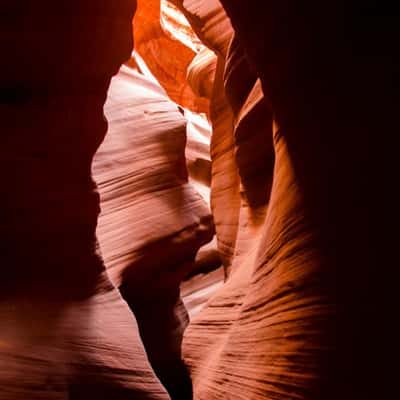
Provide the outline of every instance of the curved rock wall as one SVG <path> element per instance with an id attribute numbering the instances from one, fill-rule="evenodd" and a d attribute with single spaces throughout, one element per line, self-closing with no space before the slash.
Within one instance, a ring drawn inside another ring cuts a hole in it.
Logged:
<path id="1" fill-rule="evenodd" d="M 377 115 L 385 115 L 384 99 L 376 114 L 369 99 L 384 98 L 374 81 L 364 89 L 374 74 L 385 77 L 387 54 L 375 50 L 380 37 L 373 24 L 364 22 L 367 10 L 315 2 L 265 1 L 263 12 L 255 1 L 173 0 L 208 49 L 195 50 L 180 43 L 164 30 L 158 1 L 140 1 L 135 30 L 136 46 L 167 93 L 145 76 L 124 67 L 112 83 L 105 111 L 110 121 L 110 134 L 97 153 L 93 169 L 103 202 L 98 232 L 102 250 L 111 278 L 135 313 L 139 325 L 110 281 L 97 250 L 95 232 L 100 202 L 91 174 L 91 161 L 107 130 L 102 110 L 110 80 L 131 52 L 133 1 L 42 2 L 1 5 L 3 27 L 1 52 L 8 55 L 0 66 L 0 117 L 3 124 L 0 177 L 2 181 L 0 241 L 4 264 L 0 286 L 0 321 L 7 321 L 0 337 L 0 395 L 1 400 L 73 398 L 165 399 L 169 397 L 148 363 L 148 359 L 173 398 L 216 399 L 367 399 L 373 375 L 368 355 L 378 347 L 368 339 L 372 271 L 368 258 L 367 167 L 369 154 L 369 135 L 380 130 Z M 194 268 L 197 249 L 212 238 L 213 228 L 208 208 L 194 187 L 204 194 L 211 185 L 211 206 L 220 254 L 225 270 L 225 282 L 189 324 L 179 294 L 179 281 Z M 189 124 L 165 94 L 181 105 L 208 114 L 213 130 L 209 149 L 201 123 L 183 109 Z M 191 383 L 181 359 L 190 372 Z M 181 55 L 172 59 L 171 51 Z"/>
<path id="2" fill-rule="evenodd" d="M 113 79 L 105 109 L 109 124 L 109 132 L 94 158 L 93 171 L 101 196 L 102 212 L 99 219 L 98 234 L 102 252 L 111 278 L 116 287 L 131 280 L 139 286 L 134 291 L 143 290 L 140 296 L 150 296 L 170 289 L 167 281 L 162 280 L 162 270 L 177 273 L 175 290 L 182 278 L 191 269 L 181 270 L 177 265 L 191 262 L 201 245 L 211 240 L 213 233 L 212 219 L 208 207 L 202 198 L 188 183 L 188 174 L 185 163 L 186 121 L 174 103 L 170 101 L 161 88 L 144 76 L 126 67 L 122 67 L 120 73 Z M 149 285 L 155 285 L 154 294 Z"/>
<path id="3" fill-rule="evenodd" d="M 111 77 L 118 71 L 120 64 L 130 56 L 132 41 L 132 18 L 136 1 L 128 0 L 116 2 L 87 0 L 54 2 L 42 1 L 4 2 L 0 5 L 1 32 L 0 95 L 0 117 L 2 125 L 0 163 L 0 177 L 2 181 L 0 241 L 3 264 L 0 285 L 0 399 L 7 400 L 68 398 L 73 399 L 165 399 L 169 397 L 149 366 L 134 317 L 106 275 L 102 260 L 97 251 L 95 232 L 100 201 L 90 172 L 94 153 L 104 137 L 107 127 L 102 110 Z"/>
<path id="4" fill-rule="evenodd" d="M 335 337 L 331 348 L 322 348 L 319 354 L 321 366 L 317 373 L 318 379 L 309 383 L 310 388 L 321 390 L 312 396 L 316 398 L 356 398 L 373 397 L 378 385 L 365 385 L 365 379 L 375 383 L 379 374 L 376 367 L 379 337 L 371 323 L 375 318 L 375 302 L 382 298 L 375 290 L 375 275 L 372 263 L 370 216 L 370 185 L 366 173 L 372 162 L 371 139 L 381 127 L 381 115 L 385 114 L 392 123 L 392 84 L 381 77 L 393 77 L 394 38 L 393 19 L 379 5 L 335 2 L 326 7 L 316 1 L 303 8 L 299 2 L 266 2 L 266 14 L 260 15 L 255 1 L 245 5 L 224 0 L 224 4 L 262 82 L 263 90 L 269 98 L 288 149 L 298 184 L 303 193 L 305 218 L 316 232 L 318 240 L 315 247 L 325 256 L 318 266 L 317 275 L 321 282 L 318 288 L 320 295 L 328 295 L 327 301 L 334 303 L 334 325 L 323 328 L 325 337 Z"/>
<path id="5" fill-rule="evenodd" d="M 272 113 L 265 100 L 257 73 L 247 60 L 245 53 L 234 32 L 229 19 L 219 1 L 194 1 L 188 2 L 174 1 L 191 23 L 194 30 L 210 48 L 208 57 L 197 57 L 193 60 L 188 76 L 192 84 L 200 86 L 198 82 L 201 78 L 206 80 L 209 75 L 202 76 L 199 71 L 208 71 L 213 68 L 214 86 L 210 92 L 210 115 L 213 131 L 210 150 L 212 162 L 211 203 L 216 228 L 219 251 L 228 275 L 234 264 L 240 264 L 241 255 L 245 257 L 250 243 L 263 220 L 271 186 L 274 153 L 272 143 Z"/>
<path id="6" fill-rule="evenodd" d="M 182 30 L 184 26 L 180 26 L 172 14 L 173 10 L 167 10 L 165 15 L 161 15 L 161 9 L 160 0 L 139 0 L 136 14 L 134 20 L 134 27 L 135 49 L 144 59 L 151 72 L 166 91 L 171 99 L 182 106 L 196 112 L 204 113 L 208 112 L 208 102 L 207 98 L 197 96 L 192 90 L 186 79 L 186 74 L 187 68 L 197 51 L 197 46 L 190 46 L 186 43 L 179 40 L 170 33 L 167 26 L 162 25 L 162 17 L 169 17 L 168 21 L 178 30 Z M 188 41 L 193 40 L 189 36 Z"/>
<path id="7" fill-rule="evenodd" d="M 329 16 L 317 5 L 299 10 L 299 5 L 288 2 L 266 2 L 263 13 L 256 2 L 237 2 L 223 0 L 236 31 L 216 72 L 215 85 L 217 95 L 223 91 L 231 112 L 232 129 L 219 130 L 214 119 L 211 153 L 214 172 L 219 161 L 219 153 L 214 150 L 226 136 L 224 172 L 227 183 L 224 202 L 218 202 L 217 175 L 212 176 L 212 208 L 219 242 L 227 230 L 232 235 L 223 260 L 229 271 L 225 284 L 193 320 L 184 335 L 183 352 L 193 380 L 194 399 L 230 398 L 257 399 L 271 398 L 328 399 L 368 396 L 363 387 L 362 375 L 371 376 L 366 359 L 368 345 L 364 335 L 367 330 L 368 286 L 372 281 L 365 250 L 368 246 L 368 218 L 364 205 L 367 194 L 363 169 L 368 163 L 368 136 L 377 125 L 369 126 L 362 116 L 362 109 L 370 109 L 360 94 L 367 79 L 364 72 L 357 76 L 357 70 L 367 58 L 355 27 L 361 18 L 337 5 L 329 8 Z M 216 14 L 214 1 L 179 2 L 199 36 L 207 34 L 206 27 L 212 26 Z M 236 215 L 223 231 L 218 216 L 219 210 Z M 207 44 L 213 49 L 212 37 L 217 42 L 224 34 L 210 29 Z M 232 190 L 235 186 L 229 176 L 237 173 L 240 201 Z M 365 66 L 371 74 L 381 61 L 369 59 Z M 359 51 L 350 54 L 349 39 Z"/>
<path id="8" fill-rule="evenodd" d="M 212 173 L 210 198 L 217 237 L 218 249 L 226 272 L 230 269 L 235 246 L 240 205 L 240 196 L 239 177 L 234 157 L 234 144 L 233 140 L 234 116 L 227 99 L 223 85 L 223 77 L 225 65 L 225 60 L 230 41 L 234 33 L 229 20 L 219 1 L 210 1 L 206 2 L 196 1 L 185 2 L 173 1 L 191 23 L 193 29 L 201 40 L 210 49 L 203 53 L 208 57 L 200 56 L 194 58 L 189 69 L 188 78 L 195 89 L 201 86 L 199 81 L 208 82 L 208 77 L 212 76 L 213 83 L 208 91 L 210 102 L 209 117 L 211 121 L 213 133 L 211 138 L 210 151 L 212 162 L 211 175 Z M 223 207 L 216 206 L 217 203 Z M 209 71 L 213 71 L 211 75 Z"/>
<path id="9" fill-rule="evenodd" d="M 208 205 L 189 183 L 185 160 L 186 130 L 186 120 L 159 85 L 134 70 L 124 66 L 112 81 L 104 110 L 109 122 L 109 132 L 94 158 L 93 173 L 99 188 L 102 209 L 97 230 L 101 251 L 112 282 L 118 287 L 137 318 L 141 335 L 153 367 L 173 398 L 190 398 L 190 383 L 181 361 L 181 345 L 182 333 L 188 322 L 187 314 L 179 296 L 179 286 L 181 281 L 196 268 L 195 256 L 199 248 L 214 237 L 214 227 Z"/>

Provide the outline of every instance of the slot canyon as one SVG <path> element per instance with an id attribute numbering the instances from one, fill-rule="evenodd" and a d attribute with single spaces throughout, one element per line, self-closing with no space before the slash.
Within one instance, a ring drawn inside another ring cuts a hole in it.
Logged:
<path id="1" fill-rule="evenodd" d="M 0 250 L 2 265 L 0 280 L 0 400 L 325 400 L 384 399 L 378 377 L 382 313 L 376 304 L 386 289 L 378 281 L 379 268 L 371 262 L 376 248 L 371 242 L 371 218 L 381 212 L 369 203 L 377 181 L 370 170 L 379 163 L 371 158 L 371 137 L 394 134 L 392 89 L 398 63 L 395 16 L 374 3 L 269 0 L 262 1 L 216 0 L 5 0 L 0 3 L 1 36 L 0 91 L 1 145 Z"/>

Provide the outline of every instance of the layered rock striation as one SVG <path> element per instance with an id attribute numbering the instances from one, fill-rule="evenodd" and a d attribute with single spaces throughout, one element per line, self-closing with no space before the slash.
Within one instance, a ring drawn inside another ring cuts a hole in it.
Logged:
<path id="1" fill-rule="evenodd" d="M 365 84 L 374 71 L 382 71 L 388 58 L 370 58 L 356 26 L 367 36 L 371 37 L 362 16 L 334 4 L 328 11 L 315 4 L 303 8 L 288 2 L 266 2 L 263 13 L 256 2 L 236 2 L 224 0 L 223 4 L 232 23 L 234 32 L 225 46 L 220 43 L 227 30 L 219 30 L 224 9 L 213 1 L 175 2 L 183 9 L 194 29 L 218 57 L 214 84 L 216 96 L 223 98 L 231 114 L 224 122 L 225 129 L 220 131 L 212 116 L 216 109 L 212 99 L 210 113 L 213 124 L 211 151 L 213 173 L 211 185 L 212 207 L 220 249 L 228 273 L 225 284 L 193 320 L 184 335 L 183 354 L 192 376 L 194 399 L 229 398 L 233 395 L 245 399 L 288 398 L 311 399 L 367 396 L 361 376 L 374 376 L 366 361 L 368 315 L 373 311 L 368 295 L 372 282 L 370 263 L 367 255 L 369 228 L 365 202 L 368 196 L 364 167 L 368 165 L 370 135 L 377 126 L 378 118 L 364 119 L 362 110 L 371 110 Z M 224 162 L 220 169 L 226 180 L 225 191 L 219 190 L 217 167 L 221 162 L 224 148 Z M 383 89 L 374 83 L 371 90 L 378 98 Z M 382 54 L 376 46 L 372 46 L 374 54 Z"/>
<path id="2" fill-rule="evenodd" d="M 181 343 L 183 331 L 189 322 L 186 310 L 180 299 L 180 282 L 197 268 L 196 255 L 199 248 L 214 237 L 214 227 L 210 211 L 205 201 L 189 182 L 185 156 L 186 134 L 186 120 L 176 106 L 157 83 L 137 71 L 124 66 L 111 84 L 105 110 L 109 123 L 109 132 L 94 158 L 93 173 L 99 188 L 102 209 L 97 230 L 101 251 L 112 282 L 118 287 L 137 318 L 140 332 L 150 361 L 155 371 L 173 398 L 191 398 L 191 383 L 181 360 Z M 195 158 L 193 153 L 192 160 L 199 159 L 201 153 Z"/>
<path id="3" fill-rule="evenodd" d="M 2 126 L 0 162 L 0 177 L 2 181 L 0 238 L 3 263 L 0 284 L 0 399 L 5 400 L 72 398 L 125 399 L 169 399 L 168 394 L 154 374 L 145 353 L 134 316 L 108 278 L 98 250 L 95 232 L 99 208 L 99 196 L 90 172 L 92 159 L 107 130 L 103 109 L 111 76 L 118 71 L 120 64 L 130 56 L 132 44 L 132 23 L 135 1 L 89 1 L 55 2 L 42 1 L 4 2 L 0 5 L 2 61 L 0 65 L 0 115 Z"/>
<path id="4" fill-rule="evenodd" d="M 384 30 L 379 32 L 371 9 L 313 2 L 266 1 L 262 11 L 257 1 L 195 0 L 147 1 L 139 1 L 134 25 L 135 47 L 155 77 L 144 74 L 133 56 L 121 70 L 112 82 L 105 110 L 110 130 L 94 159 L 93 170 L 99 189 L 102 209 L 97 230 L 102 258 L 95 234 L 100 203 L 92 174 L 92 159 L 108 128 L 102 111 L 110 79 L 131 55 L 134 1 L 51 3 L 43 0 L 37 3 L 2 4 L 4 27 L 0 50 L 8 56 L 0 66 L 0 115 L 3 126 L 1 161 L 1 251 L 5 261 L 0 286 L 0 321 L 7 321 L 0 337 L 0 385 L 0 400 L 72 398 L 155 399 L 177 398 L 202 400 L 225 399 L 367 399 L 376 376 L 371 367 L 378 341 L 370 341 L 367 332 L 378 330 L 370 293 L 374 274 L 369 261 L 369 176 L 370 136 L 381 129 L 380 116 L 391 116 L 384 85 L 393 75 L 389 66 L 393 51 Z M 217 265 L 220 259 L 224 268 L 224 284 L 218 270 L 180 282 L 205 266 Z M 199 39 L 180 20 L 180 9 Z M 192 317 L 191 323 L 181 299 L 180 286 Z M 217 250 L 210 243 L 215 229 Z M 206 119 L 213 126 L 210 137 Z"/>

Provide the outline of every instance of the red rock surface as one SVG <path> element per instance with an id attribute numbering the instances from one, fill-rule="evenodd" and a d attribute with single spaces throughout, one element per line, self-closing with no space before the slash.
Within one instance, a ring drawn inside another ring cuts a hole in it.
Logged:
<path id="1" fill-rule="evenodd" d="M 376 211 L 366 205 L 372 191 L 369 176 L 370 136 L 382 131 L 381 120 L 390 120 L 391 109 L 383 85 L 391 79 L 394 68 L 389 66 L 395 45 L 378 28 L 371 9 L 346 5 L 265 0 L 262 11 L 259 1 L 173 0 L 206 47 L 198 50 L 175 39 L 180 25 L 172 14 L 163 18 L 157 1 L 140 1 L 135 27 L 136 47 L 165 91 L 151 78 L 124 67 L 113 81 L 105 111 L 111 127 L 93 166 L 103 203 L 98 228 L 101 249 L 111 277 L 134 312 L 138 323 L 107 276 L 94 237 L 100 203 L 90 171 L 93 156 L 107 131 L 102 112 L 109 80 L 130 53 L 133 2 L 83 1 L 68 5 L 45 2 L 0 5 L 7 17 L 1 47 L 2 54 L 10 55 L 0 67 L 0 117 L 4 127 L 0 157 L 1 207 L 0 249 L 5 267 L 0 284 L 0 320 L 7 322 L 0 332 L 0 400 L 73 398 L 168 399 L 168 395 L 150 367 L 141 339 L 154 369 L 173 398 L 203 400 L 226 399 L 282 399 L 325 400 L 373 398 L 377 378 L 375 354 L 382 351 L 378 332 L 381 328 L 377 304 L 383 290 L 376 281 L 383 273 L 371 268 L 369 246 L 369 215 Z M 225 283 L 221 283 L 222 269 L 182 279 L 201 265 L 217 265 L 219 256 L 224 266 Z M 214 233 L 207 204 L 209 186 L 219 254 L 210 245 L 196 252 Z M 167 96 L 183 106 L 206 113 L 213 129 L 210 146 L 208 124 L 186 110 L 180 112 Z M 140 59 L 131 58 L 130 66 L 140 65 Z M 192 319 L 184 333 L 188 318 L 184 302 Z M 178 34 L 191 35 L 187 27 Z"/>
<path id="2" fill-rule="evenodd" d="M 181 281 L 199 265 L 199 260 L 195 263 L 196 253 L 201 246 L 210 241 L 214 235 L 214 228 L 210 211 L 206 203 L 189 182 L 185 159 L 186 129 L 186 120 L 176 106 L 157 83 L 134 70 L 124 66 L 111 83 L 105 108 L 105 114 L 109 122 L 108 134 L 96 154 L 93 164 L 93 173 L 99 189 L 102 209 L 99 219 L 97 232 L 101 251 L 111 279 L 121 292 L 138 319 L 139 329 L 152 365 L 159 377 L 173 396 L 184 396 L 185 390 L 183 365 L 181 361 L 181 345 L 182 333 L 188 322 L 186 311 L 179 298 L 179 286 Z M 192 144 L 186 151 L 192 155 L 193 162 L 199 161 L 206 151 L 196 139 L 200 134 L 192 122 Z M 204 263 L 207 253 L 199 259 Z M 196 143 L 198 155 L 194 154 Z M 213 261 L 219 262 L 215 254 Z"/>
<path id="3" fill-rule="evenodd" d="M 224 62 L 223 86 L 217 69 L 216 79 L 217 95 L 223 91 L 232 113 L 233 129 L 229 130 L 228 118 L 225 119 L 225 130 L 218 131 L 214 120 L 212 145 L 226 134 L 224 173 L 231 191 L 235 167 L 240 180 L 240 208 L 236 193 L 226 193 L 224 204 L 212 192 L 212 208 L 218 236 L 230 231 L 231 237 L 224 261 L 231 273 L 225 284 L 192 321 L 184 335 L 183 353 L 192 375 L 194 399 L 238 398 L 243 399 L 277 399 L 366 398 L 369 393 L 362 386 L 362 375 L 373 377 L 367 359 L 368 312 L 363 305 L 368 303 L 368 286 L 372 281 L 365 250 L 368 246 L 368 215 L 362 205 L 368 197 L 362 170 L 367 165 L 368 145 L 364 134 L 372 132 L 372 127 L 363 119 L 361 109 L 368 108 L 365 99 L 359 98 L 366 74 L 357 75 L 356 70 L 366 58 L 366 50 L 357 41 L 356 26 L 345 24 L 338 7 L 333 6 L 327 19 L 320 5 L 300 12 L 289 2 L 265 2 L 266 12 L 261 11 L 258 3 L 223 0 L 232 20 L 236 35 L 220 64 Z M 215 2 L 183 2 L 194 28 L 203 36 L 207 26 L 213 26 Z M 230 210 L 238 210 L 230 225 L 221 223 L 217 216 L 219 207 L 226 209 L 230 199 Z M 381 60 L 371 59 L 366 63 L 369 73 L 380 64 Z M 350 37 L 359 52 L 348 54 Z M 221 153 L 211 151 L 213 168 Z M 223 36 L 223 30 L 214 29 L 215 42 Z M 349 21 L 360 22 L 359 18 L 348 13 Z M 213 192 L 217 176 L 213 175 L 211 187 Z M 349 60 L 350 66 L 347 71 L 343 59 Z M 277 119 L 272 126 L 272 111 Z"/>
<path id="4" fill-rule="evenodd" d="M 131 22 L 135 1 L 107 2 L 109 1 L 42 2 L 2 2 L 0 6 L 2 32 L 1 36 L 0 91 L 1 95 L 0 114 L 2 129 L 0 161 L 1 196 L 0 217 L 1 252 L 3 265 L 0 283 L 0 400 L 82 398 L 113 399 L 166 399 L 170 398 L 149 365 L 133 315 L 105 274 L 102 260 L 97 251 L 95 231 L 99 209 L 99 199 L 90 171 L 92 157 L 103 139 L 107 128 L 102 110 L 111 76 L 118 71 L 120 64 L 130 56 L 132 43 Z"/>
<path id="5" fill-rule="evenodd" d="M 210 212 L 204 200 L 188 182 L 188 174 L 185 163 L 186 121 L 174 103 L 169 100 L 162 88 L 134 70 L 124 67 L 113 80 L 104 110 L 110 124 L 108 134 L 94 157 L 93 173 L 99 188 L 102 211 L 99 218 L 98 233 L 102 253 L 112 280 L 117 287 L 127 280 L 135 281 L 138 286 L 134 291 L 144 290 L 143 296 L 152 296 L 163 289 L 170 290 L 168 276 L 177 274 L 174 289 L 178 287 L 180 280 L 189 271 L 178 267 L 191 261 L 201 245 L 211 240 L 213 235 L 213 226 Z M 148 285 L 154 285 L 153 291 Z"/>
<path id="6" fill-rule="evenodd" d="M 168 2 L 162 2 L 164 12 L 161 13 L 160 0 L 139 0 L 134 22 L 135 49 L 145 61 L 151 72 L 157 79 L 173 101 L 193 111 L 206 113 L 209 107 L 208 100 L 195 94 L 188 83 L 186 78 L 187 68 L 200 47 L 199 42 L 192 33 L 191 29 L 187 29 L 177 18 L 176 12 L 171 6 L 167 7 Z M 173 28 L 187 38 L 186 43 L 179 40 L 172 33 Z"/>
<path id="7" fill-rule="evenodd" d="M 29 294 L 3 298 L 0 305 L 0 316 L 2 323 L 0 338 L 0 399 L 7 400 L 77 398 L 84 399 L 94 396 L 99 399 L 170 399 L 150 367 L 139 336 L 136 321 L 127 305 L 104 276 L 93 289 L 94 293 L 89 297 L 79 299 L 55 298 Z M 69 290 L 74 291 L 73 285 Z"/>
<path id="8" fill-rule="evenodd" d="M 233 30 L 229 20 L 219 1 L 215 0 L 206 2 L 196 1 L 185 2 L 177 0 L 173 3 L 181 10 L 190 22 L 194 30 L 201 40 L 208 46 L 209 50 L 201 53 L 193 60 L 189 70 L 188 77 L 192 86 L 197 90 L 201 90 L 201 82 L 206 83 L 207 90 L 203 90 L 210 97 L 210 116 L 213 132 L 211 140 L 210 151 L 212 160 L 211 199 L 212 211 L 217 234 L 218 249 L 226 271 L 230 268 L 235 246 L 240 205 L 240 185 L 238 172 L 234 156 L 234 142 L 233 138 L 234 120 L 233 112 L 228 102 L 223 84 L 223 77 L 225 65 L 225 60 L 230 41 L 233 35 Z M 212 78 L 213 84 L 209 83 Z"/>

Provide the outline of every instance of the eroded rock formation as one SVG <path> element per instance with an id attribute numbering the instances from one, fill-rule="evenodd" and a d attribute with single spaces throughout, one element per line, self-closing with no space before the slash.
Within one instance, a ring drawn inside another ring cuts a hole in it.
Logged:
<path id="1" fill-rule="evenodd" d="M 181 281 L 196 268 L 195 258 L 199 247 L 212 240 L 214 233 L 212 217 L 205 201 L 188 182 L 188 175 L 185 161 L 186 121 L 175 104 L 171 102 L 158 84 L 134 70 L 124 66 L 111 84 L 105 110 L 109 123 L 108 134 L 95 156 L 93 167 L 93 173 L 99 188 L 102 209 L 97 230 L 101 251 L 112 282 L 119 288 L 138 320 L 140 332 L 153 368 L 174 398 L 190 398 L 190 381 L 184 383 L 185 373 L 181 358 L 181 345 L 182 333 L 188 322 L 186 311 L 179 297 L 179 286 Z"/>
<path id="2" fill-rule="evenodd" d="M 361 32 L 371 37 L 361 17 L 337 5 L 325 10 L 313 3 L 302 11 L 289 2 L 266 2 L 266 12 L 262 12 L 256 2 L 236 2 L 225 0 L 223 4 L 232 18 L 233 29 L 221 4 L 216 1 L 173 1 L 186 16 L 201 39 L 215 54 L 215 77 L 210 112 L 213 129 L 211 148 L 212 169 L 211 202 L 221 256 L 227 271 L 227 281 L 189 326 L 184 336 L 183 349 L 185 360 L 190 368 L 195 399 L 228 398 L 234 393 L 236 398 L 252 399 L 273 398 L 353 398 L 363 391 L 360 378 L 368 373 L 362 352 L 367 346 L 362 333 L 368 331 L 363 302 L 367 305 L 371 271 L 365 250 L 368 246 L 368 218 L 362 205 L 368 197 L 362 166 L 367 165 L 369 135 L 378 125 L 365 122 L 362 110 L 371 109 L 366 92 L 367 73 L 383 67 L 383 61 L 368 57 L 368 52 L 362 44 Z M 378 98 L 381 88 L 374 84 L 372 91 Z M 201 71 L 201 60 L 194 67 Z"/>
<path id="3" fill-rule="evenodd" d="M 68 2 L 39 1 L 7 2 L 0 5 L 2 33 L 0 75 L 0 117 L 2 125 L 0 172 L 2 182 L 0 235 L 3 266 L 0 283 L 0 400 L 83 398 L 108 399 L 169 399 L 167 393 L 156 377 L 147 359 L 133 315 L 107 277 L 102 260 L 98 253 L 95 232 L 100 201 L 91 174 L 91 160 L 106 132 L 107 126 L 102 110 L 111 76 L 117 72 L 121 63 L 130 56 L 132 41 L 132 18 L 136 2 L 129 0 L 116 2 L 87 0 Z"/>
<path id="4" fill-rule="evenodd" d="M 235 32 L 224 60 L 223 86 L 217 72 L 215 84 L 219 95 L 223 88 L 232 113 L 233 135 L 225 133 L 231 142 L 225 148 L 234 148 L 235 158 L 226 150 L 225 171 L 238 170 L 241 201 L 233 191 L 229 195 L 237 212 L 231 220 L 229 247 L 224 259 L 231 272 L 225 284 L 191 324 L 185 334 L 183 345 L 185 359 L 190 367 L 195 399 L 236 397 L 246 399 L 281 398 L 354 398 L 363 393 L 361 377 L 369 374 L 362 353 L 367 347 L 363 334 L 368 331 L 364 303 L 368 304 L 368 287 L 371 283 L 371 271 L 365 250 L 368 246 L 367 214 L 361 205 L 368 197 L 361 165 L 367 165 L 369 135 L 373 128 L 362 118 L 362 110 L 368 109 L 366 102 L 359 99 L 367 75 L 356 72 L 363 62 L 367 71 L 383 66 L 375 59 L 366 59 L 367 53 L 358 40 L 357 25 L 347 24 L 338 5 L 329 10 L 329 16 L 314 4 L 303 13 L 289 2 L 266 2 L 266 15 L 256 2 L 236 2 L 225 0 L 223 3 L 232 19 Z M 215 19 L 215 2 L 180 2 L 199 35 L 205 35 Z M 212 206 L 218 237 L 221 233 L 218 211 L 226 207 L 214 193 Z M 218 143 L 219 135 L 214 122 L 212 143 Z M 354 23 L 362 21 L 350 13 L 345 15 Z M 353 54 L 349 53 L 350 41 L 358 50 Z M 223 33 L 216 30 L 215 42 L 220 41 Z M 213 169 L 219 156 L 212 152 Z M 207 43 L 213 49 L 210 29 Z M 349 60 L 351 67 L 347 69 L 343 59 Z M 353 237 L 363 225 L 363 232 Z M 374 94 L 380 93 L 374 85 Z M 269 97 L 263 100 L 263 92 Z"/>
<path id="5" fill-rule="evenodd" d="M 92 166 L 103 204 L 97 232 L 108 274 L 99 255 L 95 233 L 100 201 L 91 174 L 92 159 L 107 130 L 102 111 L 111 77 L 130 56 L 135 1 L 51 3 L 43 0 L 37 4 L 1 5 L 6 21 L 1 52 L 9 55 L 0 66 L 1 120 L 4 126 L 2 149 L 1 243 L 5 266 L 0 287 L 0 320 L 7 324 L 0 332 L 0 400 L 72 398 L 161 399 L 178 398 L 199 400 L 228 399 L 366 399 L 373 391 L 371 366 L 376 344 L 369 341 L 372 272 L 368 251 L 367 173 L 370 134 L 379 130 L 379 121 L 369 99 L 381 99 L 378 116 L 389 112 L 384 91 L 370 78 L 376 74 L 387 80 L 390 45 L 384 45 L 386 53 L 377 51 L 379 32 L 370 30 L 369 10 L 315 2 L 266 1 L 262 11 L 256 1 L 206 0 L 170 1 L 185 15 L 202 44 L 195 39 L 187 24 L 181 33 L 175 8 L 164 16 L 158 1 L 140 1 L 134 25 L 136 49 L 163 88 L 151 77 L 141 73 L 134 55 L 127 63 L 139 71 L 123 67 L 111 86 L 105 110 L 110 128 Z M 181 284 L 192 319 L 190 325 L 180 295 L 180 281 L 206 264 L 216 265 L 221 257 L 226 281 L 220 284 L 221 270 L 197 276 Z M 198 249 L 213 238 L 214 219 L 218 256 L 213 245 Z M 190 40 L 185 44 L 170 32 L 175 30 Z M 212 125 L 210 145 L 205 117 Z M 206 204 L 209 187 L 211 214 Z M 211 290 L 218 290 L 204 306 Z"/>
<path id="6" fill-rule="evenodd" d="M 178 21 L 175 11 L 167 1 L 153 0 L 139 0 L 137 12 L 134 19 L 135 50 L 146 59 L 146 63 L 150 70 L 167 92 L 172 100 L 185 107 L 197 112 L 208 112 L 208 100 L 194 94 L 186 78 L 186 70 L 194 56 L 202 46 L 191 30 Z M 174 37 L 173 31 L 179 32 L 186 40 Z M 161 4 L 165 7 L 161 10 Z"/>

